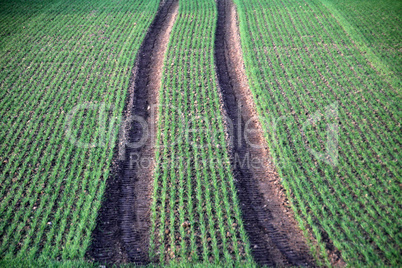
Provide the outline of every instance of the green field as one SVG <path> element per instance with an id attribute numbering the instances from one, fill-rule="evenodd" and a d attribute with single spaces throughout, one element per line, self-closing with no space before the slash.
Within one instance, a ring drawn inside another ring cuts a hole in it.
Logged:
<path id="1" fill-rule="evenodd" d="M 401 261 L 399 252 L 402 241 L 399 218 L 402 212 L 400 204 L 401 196 L 400 182 L 401 170 L 398 161 L 401 157 L 400 112 L 401 99 L 398 90 L 386 83 L 371 65 L 375 66 L 354 43 L 353 38 L 332 15 L 331 11 L 317 1 L 256 1 L 235 1 L 238 6 L 240 17 L 240 26 L 246 69 L 260 116 L 265 119 L 266 137 L 286 188 L 301 226 L 313 231 L 322 255 L 326 255 L 324 236 L 328 237 L 341 252 L 345 261 L 352 265 L 397 265 Z M 328 135 L 336 135 L 335 140 L 328 139 Z M 330 155 L 330 151 L 335 151 L 339 156 Z M 367 42 L 367 48 L 376 45 Z"/>
<path id="2" fill-rule="evenodd" d="M 401 78 L 402 74 L 402 2 L 397 0 L 232 0 L 236 7 L 245 72 L 268 149 L 296 220 L 318 266 L 334 266 L 333 254 L 338 254 L 346 266 L 401 266 L 402 222 L 401 124 L 402 118 Z M 143 42 L 161 4 L 159 0 L 86 0 L 0 1 L 0 266 L 86 266 L 97 265 L 89 253 L 108 179 L 115 178 L 119 128 L 126 110 L 133 70 Z M 151 265 L 256 266 L 254 251 L 244 225 L 244 216 L 239 199 L 236 174 L 231 164 L 224 110 L 214 54 L 218 15 L 216 0 L 181 0 L 165 54 L 159 98 L 157 133 L 149 210 L 149 260 Z"/>
<path id="3" fill-rule="evenodd" d="M 352 36 L 353 41 L 361 51 L 366 55 L 371 67 L 375 68 L 380 75 L 384 77 L 386 81 L 391 83 L 395 89 L 400 91 L 401 86 L 402 65 L 401 24 L 402 2 L 393 0 L 378 1 L 340 0 L 322 0 L 323 4 L 329 9 L 332 14 L 339 22 L 348 35 Z"/>
<path id="4" fill-rule="evenodd" d="M 14 1 L 11 8 L 9 3 L 2 3 L 1 16 L 2 35 L 0 51 L 1 69 L 1 102 L 0 109 L 1 119 L 0 232 L 0 257 L 6 259 L 21 258 L 66 260 L 83 258 L 90 243 L 91 233 L 95 226 L 97 214 L 111 163 L 115 138 L 101 139 L 105 135 L 115 136 L 116 129 L 107 124 L 103 133 L 98 132 L 100 107 L 114 105 L 112 112 L 103 116 L 106 123 L 122 114 L 129 80 L 136 53 L 158 8 L 158 1 L 133 1 L 122 4 L 117 1 Z M 80 146 L 75 146 L 67 136 L 67 122 L 71 125 L 71 136 Z M 79 108 L 76 114 L 71 113 L 75 107 Z"/>
<path id="5" fill-rule="evenodd" d="M 151 255 L 162 263 L 171 260 L 198 261 L 229 265 L 233 262 L 250 261 L 251 257 L 247 243 L 247 238 L 243 228 L 232 174 L 224 138 L 224 130 L 220 108 L 217 84 L 213 61 L 214 32 L 217 15 L 214 0 L 201 0 L 203 1 L 181 3 L 177 20 L 169 43 L 162 80 L 160 118 L 156 155 L 157 167 L 155 172 L 154 195 L 152 210 Z"/>

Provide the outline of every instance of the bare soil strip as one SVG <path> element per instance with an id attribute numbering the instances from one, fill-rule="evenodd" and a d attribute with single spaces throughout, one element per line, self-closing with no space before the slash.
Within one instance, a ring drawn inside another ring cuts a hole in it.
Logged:
<path id="1" fill-rule="evenodd" d="M 314 266 L 314 260 L 311 256 L 303 234 L 295 220 L 291 210 L 286 204 L 287 200 L 282 187 L 280 179 L 271 160 L 260 123 L 257 114 L 251 91 L 250 91 L 244 69 L 235 7 L 231 0 L 218 0 L 218 17 L 215 47 L 215 58 L 219 84 L 221 90 L 224 112 L 228 118 L 227 122 L 229 143 L 232 160 L 232 164 L 235 175 L 245 228 L 248 234 L 253 255 L 256 262 L 262 265 L 277 266 L 307 265 Z M 249 132 L 245 129 L 253 131 Z"/>
<path id="2" fill-rule="evenodd" d="M 116 161 L 115 176 L 108 179 L 105 195 L 105 199 L 100 210 L 96 229 L 93 233 L 93 242 L 89 254 L 94 260 L 101 263 L 114 264 L 128 263 L 143 264 L 149 263 L 148 251 L 150 220 L 150 207 L 152 190 L 153 164 L 156 129 L 158 117 L 156 112 L 159 98 L 158 94 L 161 84 L 161 76 L 164 57 L 172 28 L 178 11 L 178 0 L 168 0 L 163 1 L 138 53 L 138 57 L 132 72 L 129 90 L 129 99 L 125 109 L 125 116 L 130 119 L 126 121 L 125 132 L 122 137 L 126 145 L 137 143 L 142 139 L 146 138 L 144 145 L 137 148 L 130 148 L 134 146 L 125 146 L 125 150 L 119 150 L 119 160 Z M 147 128 L 143 127 L 140 122 L 131 118 L 142 118 Z M 143 158 L 143 162 L 134 160 Z"/>

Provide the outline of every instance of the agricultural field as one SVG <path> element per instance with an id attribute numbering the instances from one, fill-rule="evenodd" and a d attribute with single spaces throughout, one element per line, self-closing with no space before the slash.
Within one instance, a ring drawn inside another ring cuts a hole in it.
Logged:
<path id="1" fill-rule="evenodd" d="M 0 112 L 1 116 L 0 181 L 0 257 L 5 260 L 23 258 L 30 260 L 40 259 L 69 260 L 83 259 L 91 242 L 91 234 L 96 225 L 97 212 L 100 206 L 114 151 L 116 132 L 111 119 L 121 116 L 125 103 L 126 93 L 136 53 L 159 6 L 159 1 L 130 1 L 123 4 L 115 1 L 14 1 L 1 4 L 1 58 L 0 88 L 1 99 Z M 103 128 L 99 128 L 101 115 L 105 123 Z"/>
<path id="2" fill-rule="evenodd" d="M 129 0 L 84 0 L 0 1 L 0 266 L 68 266 L 131 265 L 187 267 L 332 266 L 400 266 L 402 241 L 401 149 L 402 5 L 398 0 Z"/>
<path id="3" fill-rule="evenodd" d="M 401 157 L 400 100 L 399 88 L 394 88 L 383 80 L 359 48 L 327 8 L 318 1 L 253 1 L 234 1 L 238 5 L 241 36 L 246 68 L 251 89 L 260 115 L 264 120 L 265 135 L 279 172 L 302 228 L 313 232 L 320 252 L 328 264 L 326 243 L 330 240 L 341 253 L 344 260 L 351 265 L 396 265 L 400 262 L 401 232 L 401 192 L 400 185 L 401 171 L 399 161 Z"/>
<path id="4" fill-rule="evenodd" d="M 337 0 L 322 0 L 323 4 L 330 10 L 332 14 L 339 22 L 348 35 L 352 36 L 353 41 L 363 53 L 365 53 L 372 67 L 397 89 L 401 89 L 402 63 L 401 25 L 402 2 L 393 0 L 380 1 L 344 0 L 341 1 Z"/>
<path id="5" fill-rule="evenodd" d="M 161 101 L 156 156 L 156 167 L 154 181 L 151 221 L 150 258 L 154 258 L 162 264 L 170 260 L 179 261 L 222 263 L 229 266 L 232 262 L 251 261 L 250 251 L 240 215 L 234 182 L 226 149 L 223 122 L 220 107 L 214 63 L 214 37 L 217 15 L 215 0 L 181 2 L 176 23 L 173 29 L 164 65 L 160 99 Z"/>

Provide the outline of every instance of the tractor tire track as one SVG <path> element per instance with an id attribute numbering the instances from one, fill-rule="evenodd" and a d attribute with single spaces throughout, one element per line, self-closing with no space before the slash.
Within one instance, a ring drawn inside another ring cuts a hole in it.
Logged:
<path id="1" fill-rule="evenodd" d="M 286 204 L 287 200 L 282 188 L 280 179 L 271 160 L 268 149 L 258 117 L 257 112 L 245 73 L 241 50 L 240 37 L 238 32 L 237 17 L 235 7 L 231 0 L 217 0 L 218 14 L 217 28 L 215 42 L 215 61 L 219 85 L 221 91 L 224 113 L 227 118 L 228 141 L 241 209 L 246 231 L 249 237 L 252 253 L 255 260 L 259 265 L 280 266 L 314 266 L 315 264 L 301 230 L 295 220 L 291 210 Z M 246 128 L 253 131 L 247 133 Z"/>
<path id="2" fill-rule="evenodd" d="M 167 0 L 162 2 L 155 18 L 150 27 L 141 47 L 138 52 L 136 63 L 133 69 L 128 91 L 129 96 L 124 113 L 126 120 L 120 134 L 118 158 L 115 162 L 114 173 L 108 180 L 105 192 L 105 199 L 100 210 L 96 227 L 93 233 L 93 240 L 89 253 L 93 260 L 105 264 L 113 264 L 132 263 L 140 265 L 144 265 L 149 263 L 148 249 L 149 243 L 150 215 L 150 206 L 152 195 L 152 181 L 154 166 L 154 152 L 157 123 L 158 119 L 157 110 L 164 57 L 172 28 L 178 12 L 178 0 Z"/>

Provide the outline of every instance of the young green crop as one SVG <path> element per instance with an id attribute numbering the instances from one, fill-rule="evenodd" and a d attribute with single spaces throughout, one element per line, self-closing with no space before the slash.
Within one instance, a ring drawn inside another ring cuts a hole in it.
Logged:
<path id="1" fill-rule="evenodd" d="M 95 226 L 97 213 L 100 206 L 114 151 L 118 119 L 124 107 L 131 71 L 137 52 L 159 6 L 159 1 L 130 1 L 123 3 L 112 1 L 40 1 L 1 3 L 0 28 L 2 37 L 0 41 L 0 62 L 2 70 L 0 74 L 0 115 L 2 127 L 0 131 L 0 259 L 50 260 L 83 259 L 90 242 L 91 233 Z M 70 136 L 89 146 L 77 146 L 69 141 L 68 126 L 72 126 Z M 85 107 L 77 110 L 69 123 L 69 117 L 74 108 Z M 101 129 L 99 119 L 105 123 L 105 127 Z M 109 110 L 103 115 L 102 107 Z"/>
<path id="2" fill-rule="evenodd" d="M 253 264 L 247 239 L 242 223 L 234 180 L 228 155 L 216 77 L 214 66 L 214 38 L 217 16 L 216 2 L 212 0 L 180 1 L 178 16 L 172 31 L 165 61 L 160 99 L 158 134 L 156 153 L 156 168 L 154 176 L 154 190 L 151 211 L 151 225 L 150 252 L 151 260 L 158 261 L 162 264 L 183 262 L 227 265 L 244 263 Z"/>
<path id="3" fill-rule="evenodd" d="M 402 48 L 401 44 L 402 34 L 400 21 L 402 12 L 402 1 L 394 0 L 377 1 L 373 0 L 364 1 L 360 0 L 348 0 L 344 1 L 334 0 L 322 0 L 321 2 L 328 8 L 348 34 L 352 36 L 355 43 L 366 55 L 371 62 L 373 67 L 398 90 L 402 87 L 401 79 L 402 71 Z"/>
<path id="4" fill-rule="evenodd" d="M 388 84 L 372 67 L 369 57 L 365 57 L 348 34 L 327 8 L 318 1 L 296 1 L 278 0 L 265 2 L 257 0 L 248 1 L 236 0 L 239 15 L 241 38 L 247 74 L 259 114 L 263 120 L 266 137 L 288 194 L 292 201 L 296 216 L 303 230 L 311 229 L 318 243 L 318 249 L 325 262 L 329 264 L 325 245 L 328 237 L 340 251 L 345 261 L 352 265 L 362 264 L 373 265 L 395 265 L 401 260 L 398 251 L 402 243 L 397 221 L 402 212 L 398 203 L 401 197 L 399 181 L 401 170 L 397 163 L 401 156 L 400 115 L 398 105 L 401 100 L 396 88 Z M 334 155 L 324 155 L 327 151 Z"/>

